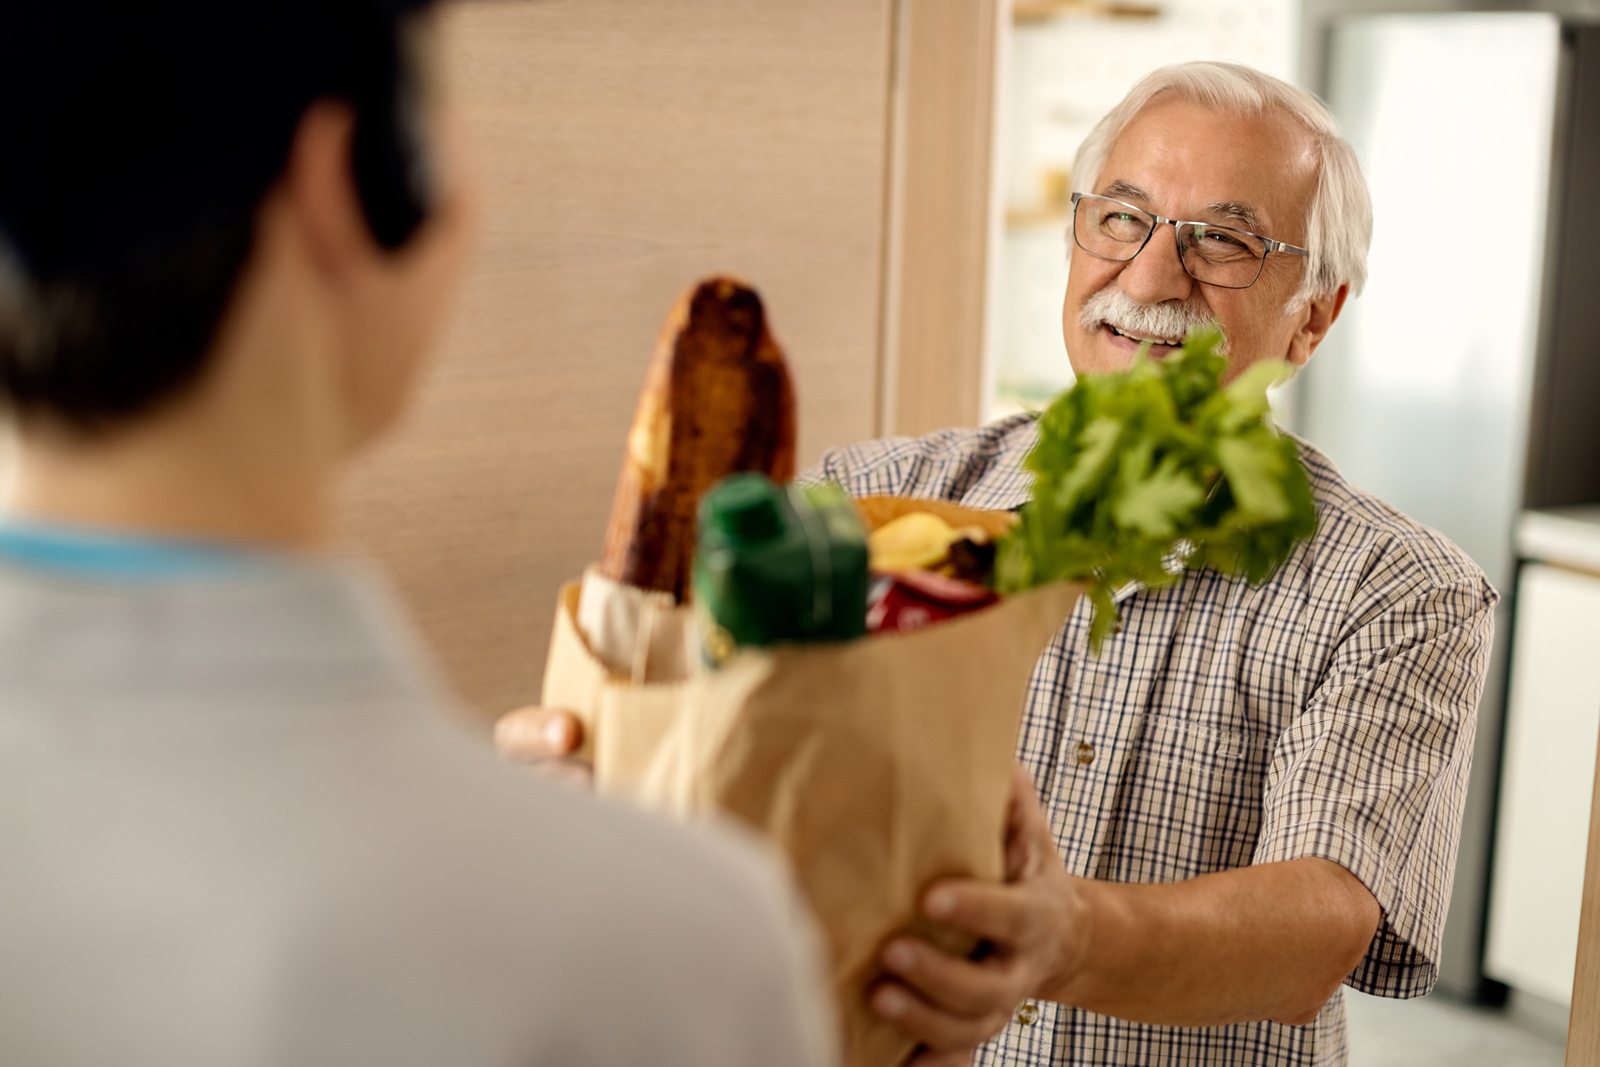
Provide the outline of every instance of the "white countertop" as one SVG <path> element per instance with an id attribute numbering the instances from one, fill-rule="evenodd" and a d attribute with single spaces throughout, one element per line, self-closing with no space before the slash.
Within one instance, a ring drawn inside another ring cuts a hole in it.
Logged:
<path id="1" fill-rule="evenodd" d="M 1523 511 L 1518 518 L 1515 537 L 1519 557 L 1600 573 L 1600 505 L 1585 505 L 1576 507 Z"/>

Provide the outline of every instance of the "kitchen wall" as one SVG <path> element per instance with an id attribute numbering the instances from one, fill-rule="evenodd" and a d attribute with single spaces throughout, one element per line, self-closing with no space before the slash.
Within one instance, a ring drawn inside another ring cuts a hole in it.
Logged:
<path id="1" fill-rule="evenodd" d="M 829 448 L 889 432 L 916 432 L 978 420 L 989 257 L 992 93 L 1000 0 L 672 0 L 467 0 L 444 9 L 448 71 L 481 160 L 484 231 L 455 322 L 411 422 L 358 469 L 342 496 L 348 539 L 381 558 L 467 706 L 481 721 L 538 698 L 556 592 L 598 554 L 625 438 L 659 329 L 679 292 L 709 273 L 739 274 L 763 292 L 773 330 L 788 352 L 799 399 L 801 465 Z"/>
<path id="2" fill-rule="evenodd" d="M 481 160 L 485 229 L 452 329 L 409 425 L 358 470 L 343 495 L 347 534 L 387 564 L 425 635 L 475 713 L 485 717 L 537 699 L 557 589 L 598 553 L 628 426 L 660 325 L 680 291 L 701 276 L 722 271 L 742 275 L 764 292 L 774 333 L 790 352 L 800 400 L 802 462 L 828 447 L 871 436 L 877 426 L 890 42 L 890 0 L 816 0 L 802 5 L 756 0 L 543 0 L 450 5 L 444 18 L 449 71 Z"/>

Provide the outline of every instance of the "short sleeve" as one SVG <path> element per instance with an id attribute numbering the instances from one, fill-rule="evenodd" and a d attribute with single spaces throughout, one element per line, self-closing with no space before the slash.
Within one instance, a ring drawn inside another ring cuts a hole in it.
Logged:
<path id="1" fill-rule="evenodd" d="M 1031 476 L 1021 463 L 1036 437 L 1036 422 L 1029 414 L 1008 417 L 975 429 L 945 429 L 919 437 L 895 437 L 863 442 L 826 452 L 817 464 L 795 478 L 799 485 L 833 481 L 854 497 L 878 495 L 945 500 L 972 507 L 999 510 L 1015 509 L 1031 497 Z"/>
<path id="2" fill-rule="evenodd" d="M 1494 592 L 1480 574 L 1409 593 L 1357 624 L 1339 645 L 1304 710 L 1278 739 L 1265 787 L 1263 825 L 1252 862 L 1261 863 L 1316 857 L 1339 863 L 1363 882 L 1382 908 L 1383 921 L 1365 956 L 1345 981 L 1355 989 L 1388 998 L 1424 996 L 1435 983 L 1443 927 L 1450 897 L 1479 701 L 1492 641 Z"/>

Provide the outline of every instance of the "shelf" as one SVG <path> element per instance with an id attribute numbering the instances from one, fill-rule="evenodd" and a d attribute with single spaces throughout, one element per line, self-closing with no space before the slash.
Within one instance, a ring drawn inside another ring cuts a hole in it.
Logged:
<path id="1" fill-rule="evenodd" d="M 1592 506 L 1571 507 L 1523 511 L 1518 517 L 1515 536 L 1519 556 L 1528 559 L 1600 575 L 1600 507 Z"/>
<path id="2" fill-rule="evenodd" d="M 1164 12 L 1160 5 L 1129 0 L 1016 0 L 1013 10 L 1013 21 L 1017 23 L 1035 23 L 1066 15 L 1087 15 L 1116 18 L 1145 19 L 1160 17 Z"/>

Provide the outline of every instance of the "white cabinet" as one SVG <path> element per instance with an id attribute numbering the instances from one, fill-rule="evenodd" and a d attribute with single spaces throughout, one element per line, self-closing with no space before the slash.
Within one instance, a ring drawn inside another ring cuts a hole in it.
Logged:
<path id="1" fill-rule="evenodd" d="M 1531 562 L 1522 568 L 1517 599 L 1503 770 L 1485 962 L 1487 974 L 1515 988 L 1564 1005 L 1571 999 L 1597 741 L 1600 737 L 1600 577 Z"/>

